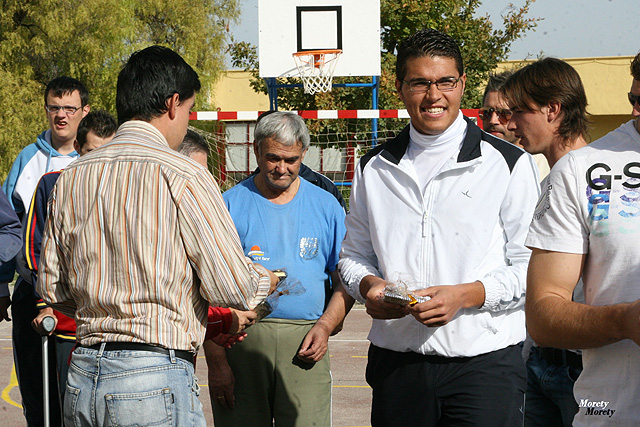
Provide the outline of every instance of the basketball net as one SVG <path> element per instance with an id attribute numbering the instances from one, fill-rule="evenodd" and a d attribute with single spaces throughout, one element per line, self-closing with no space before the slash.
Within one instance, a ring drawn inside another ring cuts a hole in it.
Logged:
<path id="1" fill-rule="evenodd" d="M 331 91 L 333 74 L 339 58 L 342 52 L 339 48 L 330 50 L 321 50 L 305 51 L 293 53 L 293 57 L 301 79 L 302 79 L 305 93 L 312 95 L 318 93 Z"/>

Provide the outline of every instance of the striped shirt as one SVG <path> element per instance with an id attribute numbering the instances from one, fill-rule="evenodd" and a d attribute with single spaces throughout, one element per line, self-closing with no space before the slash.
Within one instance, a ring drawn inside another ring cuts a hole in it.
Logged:
<path id="1" fill-rule="evenodd" d="M 120 127 L 113 141 L 79 159 L 62 172 L 51 194 L 43 241 L 37 289 L 46 303 L 66 314 L 76 317 L 78 343 L 89 346 L 102 342 L 139 342 L 159 345 L 166 348 L 195 351 L 204 340 L 209 304 L 251 309 L 266 296 L 269 288 L 269 273 L 245 257 L 237 233 L 215 181 L 206 169 L 170 148 L 164 137 L 154 126 L 142 121 L 128 121 Z"/>

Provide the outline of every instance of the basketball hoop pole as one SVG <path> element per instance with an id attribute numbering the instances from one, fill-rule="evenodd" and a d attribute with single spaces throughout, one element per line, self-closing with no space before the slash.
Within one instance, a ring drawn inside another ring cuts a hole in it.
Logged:
<path id="1" fill-rule="evenodd" d="M 302 84 L 278 84 L 276 78 L 271 77 L 269 78 L 264 78 L 267 86 L 269 98 L 270 108 L 272 110 L 278 110 L 278 88 L 303 88 Z M 372 76 L 372 83 L 335 83 L 331 85 L 334 87 L 354 87 L 372 88 L 371 107 L 373 109 L 378 109 L 379 83 L 379 76 Z M 375 148 L 377 144 L 378 132 L 378 119 L 372 119 L 372 144 Z"/>
<path id="2" fill-rule="evenodd" d="M 269 78 L 264 78 L 268 91 L 270 107 L 271 110 L 278 110 L 278 104 L 277 97 L 278 89 L 283 88 L 303 88 L 303 84 L 281 84 L 277 83 L 277 79 L 273 77 L 267 77 Z M 372 76 L 372 83 L 333 83 L 332 87 L 347 87 L 352 88 L 357 87 L 368 88 L 372 88 L 372 109 L 377 109 L 378 102 L 379 76 Z"/>

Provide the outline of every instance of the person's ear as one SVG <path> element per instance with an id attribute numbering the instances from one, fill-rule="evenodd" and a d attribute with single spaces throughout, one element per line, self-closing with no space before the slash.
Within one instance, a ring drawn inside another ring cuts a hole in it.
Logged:
<path id="1" fill-rule="evenodd" d="M 179 94 L 178 93 L 174 93 L 166 102 L 168 116 L 172 121 L 176 116 L 177 112 L 177 108 L 180 104 Z"/>
<path id="2" fill-rule="evenodd" d="M 467 77 L 465 72 L 460 78 L 460 80 L 458 84 L 462 85 L 462 94 L 464 94 L 464 91 L 466 87 L 466 79 Z"/>
<path id="3" fill-rule="evenodd" d="M 556 101 L 551 101 L 547 106 L 548 109 L 547 114 L 548 122 L 552 122 L 559 118 L 561 114 L 562 110 L 561 105 L 560 103 Z"/>
<path id="4" fill-rule="evenodd" d="M 396 79 L 395 82 L 395 87 L 400 99 L 404 102 L 404 97 L 402 91 L 402 89 L 403 81 Z"/>

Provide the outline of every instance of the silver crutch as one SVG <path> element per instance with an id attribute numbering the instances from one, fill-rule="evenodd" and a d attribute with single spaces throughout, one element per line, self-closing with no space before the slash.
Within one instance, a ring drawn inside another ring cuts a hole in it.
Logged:
<path id="1" fill-rule="evenodd" d="M 43 385 L 44 418 L 44 427 L 50 427 L 50 413 L 49 390 L 49 377 L 48 354 L 48 343 L 49 335 L 42 335 L 42 363 Z M 47 334 L 53 331 L 55 327 L 55 319 L 51 316 L 45 316 L 42 321 L 42 327 L 47 333 Z"/>

